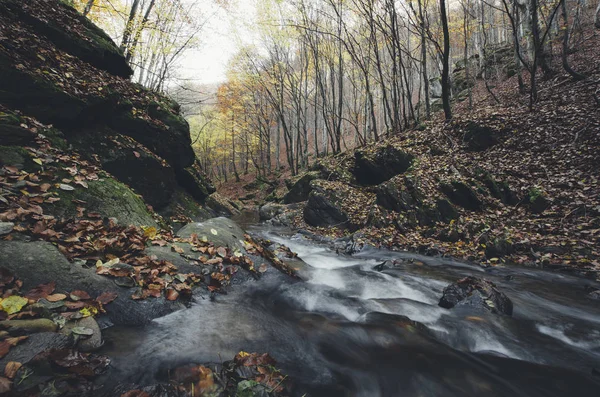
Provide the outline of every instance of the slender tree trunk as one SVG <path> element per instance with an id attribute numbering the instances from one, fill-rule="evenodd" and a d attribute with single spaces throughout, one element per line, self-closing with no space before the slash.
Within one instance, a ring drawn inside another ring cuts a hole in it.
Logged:
<path id="1" fill-rule="evenodd" d="M 449 32 L 445 0 L 439 0 L 441 20 L 442 24 L 444 45 L 442 61 L 443 61 L 442 78 L 442 99 L 444 112 L 446 120 L 450 120 L 452 117 L 452 112 L 450 102 L 450 92 L 449 69 L 449 59 L 450 47 Z"/>
<path id="2" fill-rule="evenodd" d="M 139 27 L 136 31 L 133 41 L 127 50 L 126 59 L 127 62 L 130 63 L 134 55 L 143 31 L 149 19 L 152 10 L 155 4 L 155 0 L 151 0 L 147 8 L 143 18 Z"/>
<path id="3" fill-rule="evenodd" d="M 564 21 L 563 34 L 562 62 L 562 65 L 566 72 L 570 75 L 576 80 L 582 80 L 586 78 L 586 76 L 572 69 L 568 62 L 569 42 L 569 29 L 567 9 L 566 4 L 566 0 L 561 0 L 561 5 L 563 21 Z"/>
<path id="4" fill-rule="evenodd" d="M 135 20 L 140 2 L 140 0 L 134 0 L 123 34 L 121 45 L 120 47 L 123 52 L 125 51 L 129 43 L 129 40 L 131 36 L 135 22 Z"/>
<path id="5" fill-rule="evenodd" d="M 84 9 L 83 14 L 85 16 L 87 16 L 93 7 L 95 0 L 89 0 L 86 5 Z"/>
<path id="6" fill-rule="evenodd" d="M 426 35 L 426 30 L 425 21 L 423 13 L 423 0 L 418 0 L 419 16 L 420 27 L 421 49 L 421 63 L 423 79 L 424 91 L 425 98 L 426 114 L 427 118 L 429 118 L 431 114 L 430 104 L 429 81 L 428 73 L 427 68 L 427 58 Z"/>

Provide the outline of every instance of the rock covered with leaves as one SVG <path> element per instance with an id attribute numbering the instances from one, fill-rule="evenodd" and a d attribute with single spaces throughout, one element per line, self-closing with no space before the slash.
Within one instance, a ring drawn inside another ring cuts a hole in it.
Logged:
<path id="1" fill-rule="evenodd" d="M 68 142 L 80 148 L 88 161 L 95 157 L 103 168 L 144 196 L 147 202 L 157 209 L 166 208 L 176 197 L 177 183 L 195 199 L 203 202 L 215 189 L 195 163 L 188 124 L 182 116 L 178 105 L 166 97 L 147 90 L 127 80 L 132 73 L 120 50 L 105 33 L 72 8 L 57 0 L 36 0 L 25 3 L 13 0 L 5 0 L 0 3 L 0 67 L 3 73 L 0 83 L 0 104 L 10 109 L 19 109 L 23 115 L 34 117 L 61 130 Z M 25 145 L 30 136 L 16 123 L 7 124 L 1 136 L 9 135 L 13 145 Z"/>

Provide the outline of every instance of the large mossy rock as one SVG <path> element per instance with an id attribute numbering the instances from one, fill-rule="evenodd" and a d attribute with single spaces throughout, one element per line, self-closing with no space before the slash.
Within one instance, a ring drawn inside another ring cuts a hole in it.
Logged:
<path id="1" fill-rule="evenodd" d="M 454 204 L 469 210 L 480 210 L 483 204 L 474 191 L 466 183 L 459 181 L 453 181 L 450 183 L 444 183 L 440 184 L 440 189 L 450 200 Z"/>
<path id="2" fill-rule="evenodd" d="M 273 203 L 268 203 L 260 207 L 259 212 L 259 220 L 264 221 L 270 220 L 283 213 L 287 206 L 281 204 Z"/>
<path id="3" fill-rule="evenodd" d="M 150 119 L 135 116 L 130 112 L 118 112 L 109 119 L 108 124 L 115 131 L 131 137 L 164 159 L 177 170 L 192 166 L 195 160 L 195 154 L 191 146 L 191 141 L 188 123 L 179 112 L 178 107 L 173 104 L 167 104 L 154 101 L 147 105 L 137 104 L 136 109 L 141 105 L 145 108 Z"/>
<path id="4" fill-rule="evenodd" d="M 124 184 L 111 178 L 106 177 L 95 181 L 88 181 L 89 188 L 78 187 L 71 191 L 58 190 L 59 194 L 60 200 L 52 204 L 46 204 L 45 212 L 60 218 L 76 218 L 78 212 L 77 207 L 82 206 L 91 211 L 99 213 L 103 217 L 112 218 L 116 218 L 119 224 L 141 226 L 157 226 L 156 222 L 151 215 L 142 199 L 139 197 Z M 78 204 L 72 200 L 80 200 L 86 204 Z"/>
<path id="5" fill-rule="evenodd" d="M 355 152 L 355 163 L 352 172 L 359 184 L 368 186 L 377 185 L 407 171 L 411 166 L 414 156 L 410 154 L 398 149 L 391 145 L 370 149 L 359 150 Z"/>
<path id="6" fill-rule="evenodd" d="M 1 7 L 5 10 L 17 14 L 20 19 L 48 38 L 57 47 L 74 56 L 114 75 L 128 78 L 134 73 L 123 56 L 122 52 L 107 34 L 74 9 L 59 1 L 35 0 L 29 0 L 25 2 L 18 0 L 3 0 Z"/>
<path id="7" fill-rule="evenodd" d="M 105 292 L 115 292 L 119 296 L 107 308 L 108 317 L 115 324 L 121 324 L 140 325 L 184 307 L 181 303 L 168 301 L 162 297 L 138 301 L 132 300 L 131 296 L 137 288 L 125 288 L 117 286 L 113 280 L 107 277 L 95 274 L 95 268 L 86 268 L 77 262 L 71 263 L 50 243 L 42 241 L 31 242 L 17 241 L 0 241 L 0 252 L 2 252 L 2 265 L 15 274 L 23 281 L 23 290 L 28 290 L 49 281 L 49 277 L 56 282 L 57 292 L 80 290 L 87 291 L 93 297 Z"/>
<path id="8" fill-rule="evenodd" d="M 131 187 L 137 193 L 143 196 L 145 202 L 157 210 L 164 208 L 169 204 L 176 189 L 175 171 L 162 159 L 131 138 L 115 133 L 109 129 L 102 129 L 82 134 L 74 139 L 75 145 L 83 156 L 92 162 L 96 157 L 104 169 L 112 174 L 115 178 Z M 92 154 L 89 148 L 94 147 Z"/>
<path id="9" fill-rule="evenodd" d="M 513 311 L 513 303 L 504 293 L 498 290 L 495 284 L 488 280 L 470 276 L 459 280 L 445 288 L 442 297 L 439 302 L 439 306 L 449 309 L 458 306 L 464 306 L 478 310 L 489 311 L 493 313 L 511 316 Z"/>
<path id="10" fill-rule="evenodd" d="M 329 227 L 333 226 L 342 228 L 345 227 L 349 220 L 347 215 L 336 203 L 337 200 L 333 192 L 322 189 L 315 189 L 310 193 L 309 198 L 304 208 L 303 215 L 305 222 L 311 226 L 324 227 Z"/>
<path id="11" fill-rule="evenodd" d="M 309 195 L 312 190 L 311 181 L 321 178 L 321 172 L 312 171 L 304 174 L 290 181 L 289 183 L 287 182 L 289 190 L 285 195 L 283 201 L 287 204 L 302 202 L 308 200 Z"/>
<path id="12" fill-rule="evenodd" d="M 39 164 L 35 163 L 32 157 L 27 150 L 22 147 L 16 146 L 0 146 L 0 166 L 4 166 L 4 165 L 16 167 L 17 169 L 22 170 L 29 172 L 37 172 L 40 168 Z"/>

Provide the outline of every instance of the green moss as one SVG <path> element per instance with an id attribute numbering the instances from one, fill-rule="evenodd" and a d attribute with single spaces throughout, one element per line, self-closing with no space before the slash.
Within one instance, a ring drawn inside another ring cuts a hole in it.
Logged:
<path id="1" fill-rule="evenodd" d="M 0 146 L 0 165 L 6 165 L 13 166 L 31 173 L 36 172 L 41 169 L 40 165 L 34 162 L 32 156 L 25 148 L 17 146 Z"/>
<path id="2" fill-rule="evenodd" d="M 21 119 L 21 118 L 14 114 L 10 113 L 0 112 L 0 124 L 16 125 L 20 125 L 22 120 Z"/>
<path id="3" fill-rule="evenodd" d="M 49 140 L 52 146 L 61 150 L 65 151 L 69 149 L 69 145 L 66 140 L 62 132 L 54 128 L 50 128 L 43 131 L 43 135 Z"/>
<path id="4" fill-rule="evenodd" d="M 531 203 L 535 202 L 538 198 L 544 195 L 544 192 L 538 187 L 533 187 L 529 189 L 528 194 L 529 200 Z"/>
<path id="5" fill-rule="evenodd" d="M 85 207 L 87 211 L 99 213 L 103 217 L 112 217 L 116 218 L 120 224 L 142 226 L 144 225 L 153 226 L 157 225 L 148 210 L 143 200 L 125 185 L 111 178 L 105 178 L 88 182 L 88 189 L 78 186 L 73 191 L 69 191 L 58 189 L 56 191 L 61 201 L 48 205 L 48 211 L 55 216 L 66 218 L 74 218 L 77 214 L 77 207 Z M 77 204 L 72 200 L 80 200 L 85 202 L 85 204 Z"/>

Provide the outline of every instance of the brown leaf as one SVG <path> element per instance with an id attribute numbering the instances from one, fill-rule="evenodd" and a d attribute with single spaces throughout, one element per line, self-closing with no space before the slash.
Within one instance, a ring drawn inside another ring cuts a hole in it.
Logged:
<path id="1" fill-rule="evenodd" d="M 264 264 L 264 263 L 260 265 L 258 270 L 261 274 L 262 273 L 266 272 L 268 268 L 266 264 Z"/>
<path id="2" fill-rule="evenodd" d="M 55 282 L 51 282 L 49 283 L 40 285 L 30 290 L 25 296 L 28 299 L 36 301 L 43 298 L 47 297 L 54 292 L 55 288 Z"/>
<path id="3" fill-rule="evenodd" d="M 227 249 L 224 247 L 218 247 L 217 249 L 217 253 L 220 257 L 225 258 L 227 255 Z"/>
<path id="4" fill-rule="evenodd" d="M 114 292 L 104 292 L 99 296 L 95 299 L 99 302 L 104 305 L 106 305 L 110 303 L 116 299 L 118 295 Z"/>
<path id="5" fill-rule="evenodd" d="M 46 297 L 45 299 L 49 301 L 50 302 L 56 302 L 64 300 L 67 298 L 67 295 L 59 293 L 55 294 L 53 294 Z"/>
<path id="6" fill-rule="evenodd" d="M 29 337 L 27 336 L 21 336 L 19 337 L 14 337 L 8 338 L 0 342 L 0 358 L 4 357 L 9 352 L 11 347 L 16 345 L 22 341 L 27 339 Z"/>
<path id="7" fill-rule="evenodd" d="M 170 301 L 174 301 L 178 299 L 179 293 L 174 289 L 168 289 L 166 292 L 166 299 Z"/>
<path id="8" fill-rule="evenodd" d="M 22 364 L 18 362 L 17 362 L 12 361 L 7 363 L 5 368 L 4 373 L 7 378 L 12 379 L 14 378 L 18 370 L 21 368 Z"/>

